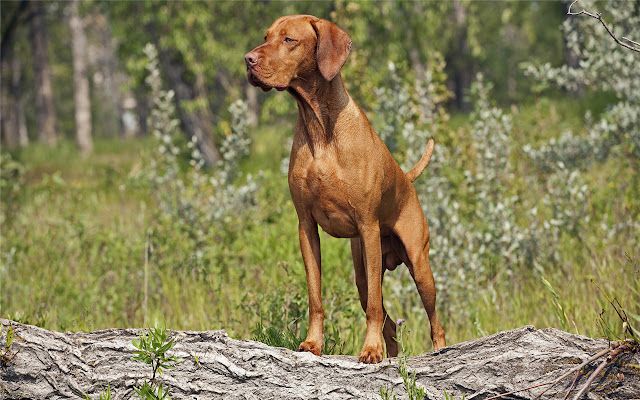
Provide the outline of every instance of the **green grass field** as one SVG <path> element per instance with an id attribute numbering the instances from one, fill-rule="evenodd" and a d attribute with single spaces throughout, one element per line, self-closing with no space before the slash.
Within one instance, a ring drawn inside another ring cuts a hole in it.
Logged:
<path id="1" fill-rule="evenodd" d="M 12 177 L 7 155 L 3 154 L 0 286 L 0 316 L 57 330 L 93 330 L 111 327 L 142 327 L 160 320 L 173 330 L 203 330 L 224 329 L 235 338 L 251 338 L 258 332 L 256 326 L 301 337 L 306 326 L 306 282 L 297 239 L 297 219 L 279 163 L 288 152 L 284 142 L 293 130 L 292 121 L 276 126 L 259 126 L 253 133 L 252 154 L 240 163 L 244 174 L 264 171 L 251 210 L 230 214 L 204 232 L 194 232 L 189 221 L 172 220 L 158 211 L 158 195 L 138 177 L 148 169 L 156 147 L 153 137 L 133 140 L 103 139 L 96 142 L 94 155 L 87 159 L 80 158 L 72 142 L 64 141 L 53 149 L 34 144 L 11 155 L 22 171 Z M 488 265 L 489 276 L 467 278 L 469 285 L 478 289 L 455 294 L 465 300 L 465 313 L 454 313 L 450 304 L 438 304 L 449 344 L 529 324 L 539 328 L 554 327 L 589 336 L 603 335 L 596 321 L 603 308 L 614 330 L 621 329 L 607 302 L 592 280 L 636 318 L 640 312 L 640 254 L 637 248 L 640 232 L 626 231 L 605 239 L 601 220 L 614 224 L 639 215 L 638 182 L 637 171 L 617 158 L 593 165 L 583 172 L 591 194 L 586 208 L 592 217 L 583 236 L 562 235 L 556 245 L 562 263 L 541 265 L 536 269 L 521 263 L 505 273 L 500 264 Z M 365 319 L 357 298 L 348 241 L 331 238 L 322 232 L 323 288 L 326 352 L 358 354 L 364 336 Z M 542 99 L 536 104 L 513 110 L 512 163 L 517 173 L 508 192 L 521 194 L 516 220 L 526 225 L 525 211 L 544 195 L 542 185 L 534 186 L 520 176 L 544 177 L 520 150 L 527 142 L 536 145 L 569 129 L 582 130 L 583 102 Z M 428 323 L 415 290 L 408 290 L 406 297 L 397 297 L 385 278 L 385 304 L 392 318 L 406 318 L 413 354 L 430 350 Z M 471 164 L 474 155 L 465 153 L 465 131 L 470 123 L 467 116 L 454 116 L 442 141 L 461 148 Z M 390 273 L 393 282 L 414 285 L 405 267 Z M 437 281 L 443 279 L 438 264 L 431 264 Z M 604 108 L 592 100 L 593 111 Z"/>

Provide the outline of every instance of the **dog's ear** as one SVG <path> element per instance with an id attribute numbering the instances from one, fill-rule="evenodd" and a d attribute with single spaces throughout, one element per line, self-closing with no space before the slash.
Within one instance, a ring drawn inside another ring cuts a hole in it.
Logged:
<path id="1" fill-rule="evenodd" d="M 311 22 L 317 34 L 317 45 L 316 47 L 318 68 L 323 76 L 327 81 L 331 81 L 338 73 L 344 64 L 350 52 L 352 42 L 348 35 L 337 26 L 328 20 L 319 19 Z"/>

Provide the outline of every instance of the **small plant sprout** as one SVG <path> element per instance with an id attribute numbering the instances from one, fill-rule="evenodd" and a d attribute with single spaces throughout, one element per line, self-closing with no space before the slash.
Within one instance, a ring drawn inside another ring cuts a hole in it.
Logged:
<path id="1" fill-rule="evenodd" d="M 5 366 L 9 364 L 13 360 L 20 350 L 16 352 L 12 352 L 10 346 L 17 336 L 11 325 L 10 324 L 7 330 L 5 335 L 4 329 L 0 329 L 0 337 L 5 336 L 6 342 L 4 346 L 0 350 L 0 362 Z"/>
<path id="2" fill-rule="evenodd" d="M 99 400 L 110 400 L 112 399 L 110 385 L 106 385 L 108 386 L 102 390 L 99 395 Z M 91 398 L 87 395 L 89 394 L 85 394 L 84 397 L 85 400 L 91 400 Z"/>
<path id="3" fill-rule="evenodd" d="M 444 390 L 444 399 L 447 400 L 455 400 L 453 396 L 453 395 L 448 394 L 446 390 Z M 462 400 L 465 400 L 466 393 L 463 393 Z"/>
<path id="4" fill-rule="evenodd" d="M 163 369 L 172 369 L 176 367 L 170 364 L 182 361 L 174 356 L 168 356 L 166 353 L 174 347 L 176 343 L 175 339 L 169 339 L 165 325 L 161 327 L 149 328 L 148 333 L 144 332 L 139 335 L 139 339 L 133 339 L 131 344 L 139 350 L 133 352 L 135 355 L 133 359 L 151 365 L 152 369 L 152 377 L 150 381 L 145 381 L 140 389 L 135 389 L 140 398 L 149 400 L 156 399 L 163 399 L 168 398 L 168 390 L 163 390 L 162 384 L 156 381 L 156 373 L 162 374 Z"/>
<path id="5" fill-rule="evenodd" d="M 397 337 L 395 340 L 400 344 L 402 355 L 399 359 L 398 364 L 398 371 L 403 379 L 404 385 L 410 400 L 420 400 L 426 397 L 427 394 L 424 388 L 418 386 L 416 382 L 416 372 L 410 373 L 408 367 L 408 357 L 410 356 L 411 350 L 408 345 L 408 341 L 405 336 L 405 328 L 407 331 L 406 336 L 411 332 L 406 328 L 405 319 L 402 318 L 395 321 L 400 329 Z M 396 400 L 397 398 L 393 393 L 393 388 L 386 385 L 380 387 L 379 391 L 380 395 L 383 400 Z"/>

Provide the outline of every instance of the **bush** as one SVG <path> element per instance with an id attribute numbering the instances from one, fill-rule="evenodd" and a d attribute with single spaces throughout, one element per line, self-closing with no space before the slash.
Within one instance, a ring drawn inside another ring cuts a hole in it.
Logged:
<path id="1" fill-rule="evenodd" d="M 638 106 L 632 111 L 627 105 L 637 101 L 637 90 L 632 94 L 609 77 L 602 89 L 617 88 L 624 101 L 607 109 L 595 124 L 591 115 L 587 115 L 588 136 L 565 134 L 536 149 L 524 138 L 519 141 L 513 128 L 513 116 L 490 104 L 490 86 L 479 74 L 470 94 L 475 106 L 468 125 L 452 133 L 447 126 L 448 117 L 440 104 L 443 82 L 434 81 L 431 75 L 412 86 L 397 78 L 395 69 L 391 65 L 389 87 L 377 90 L 380 104 L 376 109 L 380 132 L 407 171 L 423 149 L 430 134 L 436 137 L 436 146 L 432 160 L 424 175 L 414 182 L 431 229 L 430 257 L 439 297 L 437 306 L 456 318 L 456 328 L 470 322 L 476 324 L 477 334 L 486 334 L 478 322 L 487 311 L 478 308 L 478 297 L 499 308 L 497 301 L 527 282 L 527 276 L 553 275 L 575 273 L 574 263 L 583 263 L 586 259 L 597 265 L 600 256 L 592 248 L 603 249 L 602 236 L 611 249 L 638 247 L 638 200 L 631 195 L 638 192 L 637 155 L 635 142 L 639 124 L 635 123 Z M 412 293 L 416 290 L 407 273 L 386 278 L 390 285 L 386 297 L 394 303 L 391 312 L 400 307 L 402 315 L 421 310 L 421 305 Z M 620 180 L 608 180 L 608 187 L 594 191 L 592 184 L 595 175 L 588 168 L 604 162 L 615 154 L 628 160 L 614 176 Z M 405 157 L 403 146 L 414 146 L 413 157 Z M 545 292 L 541 281 L 529 289 Z M 605 257 L 621 257 L 622 251 L 608 253 Z M 633 75 L 625 65 L 620 76 Z M 605 193 L 619 197 L 616 201 L 606 198 Z M 430 88 L 418 95 L 417 87 Z M 436 110 L 421 114 L 414 110 Z M 594 54 L 592 63 L 602 55 Z M 621 210 L 616 204 L 628 204 Z M 628 86 L 638 85 L 636 80 Z"/>

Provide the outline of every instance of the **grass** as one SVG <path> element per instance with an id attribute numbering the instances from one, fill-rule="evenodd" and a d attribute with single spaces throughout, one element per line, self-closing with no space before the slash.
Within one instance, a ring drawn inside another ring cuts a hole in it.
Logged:
<path id="1" fill-rule="evenodd" d="M 253 154 L 241 164 L 245 172 L 265 171 L 254 209 L 248 214 L 230 217 L 207 243 L 192 245 L 187 229 L 159 219 L 153 194 L 134 179 L 153 155 L 151 138 L 122 141 L 114 139 L 95 140 L 95 154 L 89 159 L 80 158 L 73 143 L 64 141 L 52 149 L 35 144 L 11 154 L 25 168 L 16 195 L 10 199 L 3 194 L 0 254 L 0 316 L 57 330 L 92 330 L 110 327 L 140 327 L 163 319 L 172 330 L 226 329 L 233 337 L 251 338 L 259 325 L 298 337 L 306 331 L 307 315 L 306 281 L 298 245 L 296 214 L 290 199 L 285 176 L 280 171 L 280 161 L 288 152 L 284 144 L 292 129 L 290 124 L 259 128 L 253 138 Z M 640 257 L 627 243 L 637 242 L 638 231 L 620 239 L 613 245 L 604 246 L 597 234 L 600 215 L 606 213 L 613 220 L 639 214 L 638 187 L 620 188 L 612 174 L 630 173 L 611 160 L 584 172 L 592 189 L 592 232 L 582 244 L 569 237 L 561 238 L 562 265 L 542 265 L 538 272 L 524 266 L 507 276 L 498 270 L 487 283 L 489 291 L 465 293 L 472 301 L 466 317 L 439 312 L 450 344 L 529 324 L 539 328 L 555 327 L 590 336 L 600 335 L 594 320 L 607 303 L 592 283 L 591 278 L 635 315 L 639 315 L 640 271 L 623 256 Z M 326 347 L 335 352 L 358 354 L 364 336 L 365 318 L 358 302 L 348 241 L 332 238 L 321 232 L 323 271 L 323 296 L 326 318 Z M 514 148 L 554 136 L 567 128 L 581 130 L 582 102 L 574 100 L 543 99 L 536 104 L 518 108 L 514 115 Z M 392 318 L 405 318 L 413 328 L 409 344 L 416 355 L 431 348 L 427 318 L 414 289 L 408 297 L 391 301 L 391 286 L 384 286 L 386 306 Z M 456 116 L 451 124 L 455 128 L 448 141 L 464 141 L 465 117 Z M 534 205 L 541 192 L 528 192 L 524 181 L 516 179 L 514 192 L 528 193 L 524 201 Z M 517 171 L 536 174 L 516 150 Z M 400 274 L 402 282 L 413 284 L 405 267 L 387 274 Z M 620 198 L 629 212 L 616 217 Z M 556 312 L 561 305 L 566 319 Z M 438 265 L 432 265 L 437 280 Z"/>

